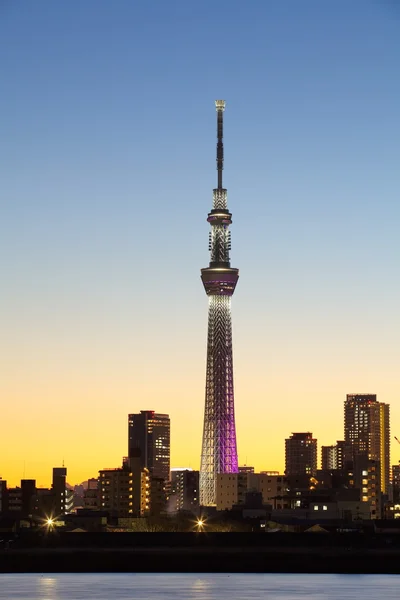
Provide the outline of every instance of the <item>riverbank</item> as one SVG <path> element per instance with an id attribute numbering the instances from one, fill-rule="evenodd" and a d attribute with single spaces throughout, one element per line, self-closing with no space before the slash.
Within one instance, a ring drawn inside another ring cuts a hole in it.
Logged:
<path id="1" fill-rule="evenodd" d="M 333 538 L 324 534 L 301 539 L 297 536 L 279 536 L 269 535 L 248 537 L 238 540 L 234 534 L 208 537 L 191 536 L 184 539 L 174 539 L 174 533 L 162 537 L 163 543 L 153 544 L 152 534 L 141 536 L 135 541 L 135 536 L 126 537 L 109 534 L 98 539 L 99 543 L 89 545 L 90 539 L 84 533 L 63 539 L 47 538 L 34 547 L 17 541 L 8 548 L 0 550 L 0 573 L 37 573 L 98 572 L 153 573 L 159 572 L 172 573 L 321 573 L 400 574 L 400 540 L 388 538 L 361 539 Z"/>

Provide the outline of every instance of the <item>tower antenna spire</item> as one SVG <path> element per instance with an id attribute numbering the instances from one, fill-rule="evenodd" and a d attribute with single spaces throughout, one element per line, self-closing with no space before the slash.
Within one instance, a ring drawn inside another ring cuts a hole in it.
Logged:
<path id="1" fill-rule="evenodd" d="M 225 108 L 225 100 L 216 100 L 215 102 L 217 114 L 217 157 L 216 157 L 218 176 L 218 189 L 223 189 L 222 180 L 223 164 L 224 160 L 223 137 L 223 115 Z"/>

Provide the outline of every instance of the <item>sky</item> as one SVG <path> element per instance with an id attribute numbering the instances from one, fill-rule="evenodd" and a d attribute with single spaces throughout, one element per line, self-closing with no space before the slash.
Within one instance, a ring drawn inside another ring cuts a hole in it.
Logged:
<path id="1" fill-rule="evenodd" d="M 347 393 L 376 393 L 380 401 L 390 403 L 392 434 L 400 437 L 399 206 L 400 100 L 400 10 L 395 1 L 243 0 L 54 1 L 4 0 L 0 1 L 0 216 L 0 476 L 14 486 L 23 478 L 35 478 L 39 486 L 50 484 L 52 467 L 66 463 L 69 483 L 79 483 L 106 467 L 118 467 L 127 452 L 127 414 L 147 409 L 171 414 L 171 466 L 199 468 L 204 404 L 207 304 L 199 270 L 209 265 L 207 216 L 216 184 L 215 156 L 216 122 L 214 99 L 226 99 L 224 181 L 233 218 L 231 264 L 240 269 L 240 278 L 232 301 L 236 416 L 239 462 L 263 470 L 284 470 L 284 439 L 295 431 L 311 431 L 322 446 L 343 438 L 343 403 Z M 392 465 L 400 459 L 400 446 L 392 439 Z"/>

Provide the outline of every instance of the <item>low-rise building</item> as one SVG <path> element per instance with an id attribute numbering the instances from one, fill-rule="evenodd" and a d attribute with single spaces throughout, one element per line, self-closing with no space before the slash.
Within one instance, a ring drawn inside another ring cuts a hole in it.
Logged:
<path id="1" fill-rule="evenodd" d="M 241 473 L 254 473 L 255 471 L 254 467 L 252 466 L 244 465 L 238 467 L 238 472 Z"/>
<path id="2" fill-rule="evenodd" d="M 400 504 L 400 464 L 396 465 L 392 465 L 392 481 L 393 499 L 393 503 L 396 504 Z"/>
<path id="3" fill-rule="evenodd" d="M 288 488 L 288 481 L 287 477 L 275 472 L 265 472 L 258 475 L 258 490 L 262 493 L 263 503 L 266 504 L 270 504 L 276 509 L 281 509 L 285 507 L 285 498 Z"/>
<path id="4" fill-rule="evenodd" d="M 34 516 L 40 520 L 52 518 L 56 518 L 59 516 L 56 512 L 56 498 L 54 490 L 46 488 L 38 488 L 36 492 L 34 510 Z"/>
<path id="5" fill-rule="evenodd" d="M 7 510 L 13 513 L 18 513 L 18 518 L 29 518 L 33 515 L 36 493 L 36 481 L 23 479 L 18 487 L 4 489 L 4 497 L 6 501 Z"/>
<path id="6" fill-rule="evenodd" d="M 363 502 L 369 502 L 371 505 L 371 518 L 376 519 L 380 519 L 382 515 L 382 501 L 381 478 L 380 465 L 379 461 L 369 459 L 368 456 L 360 455 L 355 457 L 353 465 L 354 486 L 360 490 L 360 500 Z"/>
<path id="7" fill-rule="evenodd" d="M 284 507 L 285 503 L 284 497 L 287 492 L 287 480 L 285 476 L 268 472 L 258 473 L 245 472 L 243 473 L 225 473 L 217 475 L 217 511 L 231 510 L 234 505 L 244 504 L 247 492 L 260 492 L 262 495 L 262 500 L 263 504 L 271 505 L 275 508 L 280 509 Z"/>
<path id="8" fill-rule="evenodd" d="M 158 516 L 166 510 L 166 489 L 165 482 L 163 478 L 150 476 L 150 517 Z"/>
<path id="9" fill-rule="evenodd" d="M 217 511 L 231 510 L 233 506 L 245 502 L 245 495 L 248 490 L 248 473 L 221 473 L 217 475 L 216 490 L 216 505 Z"/>
<path id="10" fill-rule="evenodd" d="M 99 497 L 100 509 L 104 511 L 109 511 L 119 517 L 141 517 L 148 513 L 150 509 L 150 477 L 147 469 L 136 468 L 131 470 L 132 465 L 125 465 L 121 468 L 102 469 L 99 473 Z"/>
<path id="11" fill-rule="evenodd" d="M 13 488 L 8 488 L 7 492 L 8 498 L 8 511 L 21 513 L 22 509 L 22 491 L 20 487 L 15 487 Z"/>
<path id="12" fill-rule="evenodd" d="M 99 510 L 101 505 L 99 487 L 99 483 L 97 478 L 92 478 L 88 480 L 88 485 L 84 493 L 83 498 L 84 510 Z"/>
<path id="13" fill-rule="evenodd" d="M 0 477 L 0 514 L 6 511 L 8 507 L 7 498 L 7 482 Z"/>
<path id="14" fill-rule="evenodd" d="M 306 507 L 303 502 L 302 506 L 283 509 L 284 510 L 272 510 L 271 515 L 272 521 L 287 520 L 287 519 L 312 521 L 322 524 L 327 521 L 341 521 L 345 523 L 369 520 L 371 519 L 371 504 L 368 502 L 364 502 L 357 500 L 353 500 L 333 501 L 328 498 L 315 499 L 315 501 L 311 501 Z"/>

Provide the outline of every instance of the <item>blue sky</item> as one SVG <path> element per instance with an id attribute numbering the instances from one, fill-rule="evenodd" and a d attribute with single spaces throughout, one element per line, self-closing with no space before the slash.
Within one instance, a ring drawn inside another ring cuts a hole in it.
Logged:
<path id="1" fill-rule="evenodd" d="M 294 430 L 310 429 L 324 444 L 342 438 L 342 403 L 347 392 L 374 392 L 392 407 L 392 429 L 400 433 L 399 380 L 399 201 L 400 11 L 394 2 L 360 0 L 328 2 L 312 1 L 115 1 L 91 0 L 66 2 L 5 0 L 0 5 L 1 96 L 0 101 L 1 254 L 2 360 L 6 373 L 2 392 L 16 425 L 23 405 L 40 438 L 47 426 L 36 414 L 50 408 L 66 437 L 73 430 L 84 437 L 87 415 L 96 414 L 99 427 L 110 417 L 105 407 L 113 405 L 113 461 L 127 450 L 115 446 L 115 439 L 125 435 L 126 413 L 147 408 L 170 412 L 175 424 L 174 463 L 198 465 L 205 375 L 206 299 L 198 275 L 208 261 L 208 215 L 215 183 L 215 98 L 226 98 L 224 179 L 233 216 L 231 264 L 241 270 L 233 305 L 239 456 L 267 469 L 283 465 L 283 438 Z M 87 470 L 106 467 L 94 437 L 90 438 L 99 458 L 86 466 Z M 61 407 L 84 411 L 81 424 L 61 413 Z M 68 444 L 52 440 L 57 452 L 68 460 Z M 41 453 L 32 458 L 32 469 L 49 466 Z M 70 469 L 80 478 L 75 454 L 70 455 Z M 26 450 L 7 469 L 16 473 Z M 264 445 L 252 441 L 259 430 L 265 433 Z"/>

